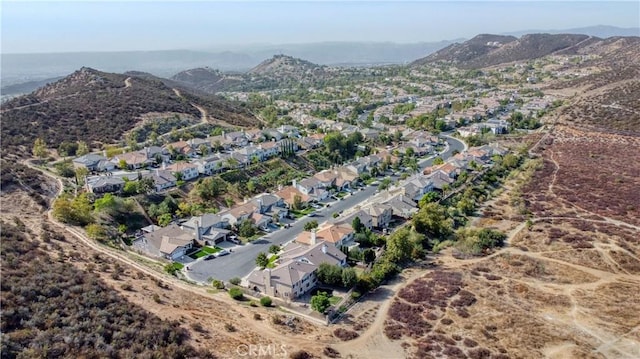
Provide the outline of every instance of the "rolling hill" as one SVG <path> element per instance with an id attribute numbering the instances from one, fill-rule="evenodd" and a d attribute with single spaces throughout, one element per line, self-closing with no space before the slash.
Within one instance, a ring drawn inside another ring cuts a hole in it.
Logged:
<path id="1" fill-rule="evenodd" d="M 539 58 L 551 54 L 563 54 L 579 53 L 583 47 L 592 49 L 596 47 L 614 42 L 620 38 L 609 38 L 604 40 L 599 38 L 586 35 L 566 34 L 527 34 L 518 39 L 512 36 L 492 35 L 483 34 L 465 42 L 451 45 L 426 57 L 414 61 L 411 65 L 416 66 L 438 62 L 447 62 L 466 69 L 486 67 L 516 61 Z"/>
<path id="2" fill-rule="evenodd" d="M 7 151 L 15 154 L 28 153 L 36 138 L 43 138 L 50 147 L 57 147 L 61 142 L 82 140 L 93 143 L 110 143 L 121 139 L 122 135 L 136 125 L 142 115 L 149 113 L 172 113 L 201 117 L 201 112 L 196 106 L 204 109 L 208 116 L 237 126 L 253 127 L 258 124 L 257 119 L 243 108 L 219 97 L 199 93 L 183 88 L 175 89 L 166 85 L 167 80 L 142 73 L 116 74 L 103 72 L 85 67 L 58 81 L 47 85 L 30 94 L 15 98 L 3 104 L 1 108 L 2 122 L 3 153 Z"/>

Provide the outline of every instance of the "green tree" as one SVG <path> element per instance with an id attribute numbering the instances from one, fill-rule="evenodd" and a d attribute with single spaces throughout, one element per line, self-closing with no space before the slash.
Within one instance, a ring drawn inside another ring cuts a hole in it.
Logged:
<path id="1" fill-rule="evenodd" d="M 342 281 L 342 267 L 337 265 L 333 265 L 326 263 L 321 263 L 318 267 L 317 273 L 316 274 L 319 281 L 325 284 L 330 285 L 340 285 Z"/>
<path id="2" fill-rule="evenodd" d="M 85 178 L 89 173 L 88 169 L 85 167 L 78 167 L 77 169 L 76 167 L 75 174 L 76 180 L 78 184 L 83 184 L 85 180 Z"/>
<path id="3" fill-rule="evenodd" d="M 328 297 L 326 292 L 318 292 L 317 295 L 311 297 L 311 308 L 316 311 L 320 313 L 324 314 L 326 310 L 330 307 L 330 302 L 329 297 Z"/>
<path id="4" fill-rule="evenodd" d="M 48 152 L 45 141 L 41 138 L 37 138 L 34 143 L 32 151 L 33 155 L 38 158 L 41 159 L 45 158 L 48 154 Z"/>
<path id="5" fill-rule="evenodd" d="M 169 213 L 164 213 L 157 217 L 158 225 L 162 227 L 165 227 L 169 225 L 169 224 L 172 220 L 172 215 Z"/>
<path id="6" fill-rule="evenodd" d="M 268 265 L 269 261 L 267 256 L 264 252 L 260 252 L 257 256 L 255 260 L 256 265 L 263 269 Z"/>
<path id="7" fill-rule="evenodd" d="M 86 228 L 86 232 L 89 238 L 100 241 L 104 241 L 107 237 L 107 232 L 105 228 L 101 225 L 97 224 L 93 223 L 95 224 L 89 224 Z"/>
<path id="8" fill-rule="evenodd" d="M 341 276 L 342 286 L 346 288 L 351 288 L 357 284 L 357 274 L 354 268 L 346 268 L 342 270 Z"/>
<path id="9" fill-rule="evenodd" d="M 281 249 L 280 246 L 276 245 L 277 244 L 272 244 L 269 248 L 269 253 L 275 254 L 279 253 Z"/>
<path id="10" fill-rule="evenodd" d="M 433 164 L 434 165 L 439 165 L 444 164 L 444 160 L 439 156 L 435 158 L 434 157 Z"/>
<path id="11" fill-rule="evenodd" d="M 89 147 L 86 142 L 82 141 L 78 141 L 77 143 L 78 147 L 77 145 L 76 155 L 81 156 L 89 153 L 90 150 Z"/>
<path id="12" fill-rule="evenodd" d="M 316 228 L 318 228 L 318 223 L 316 220 L 312 220 L 312 221 L 305 223 L 304 227 L 302 228 L 306 231 L 310 231 Z"/>
<path id="13" fill-rule="evenodd" d="M 385 255 L 389 260 L 395 263 L 399 263 L 405 261 L 411 257 L 413 247 L 409 240 L 410 231 L 407 227 L 403 227 L 392 234 L 387 240 Z"/>
<path id="14" fill-rule="evenodd" d="M 247 189 L 250 193 L 254 193 L 256 189 L 256 185 L 255 181 L 251 180 L 250 179 L 247 183 Z"/>
<path id="15" fill-rule="evenodd" d="M 256 234 L 257 229 L 252 221 L 248 219 L 246 219 L 241 221 L 238 227 L 238 232 L 241 236 L 246 238 L 251 237 Z"/>
<path id="16" fill-rule="evenodd" d="M 374 262 L 376 258 L 376 255 L 374 250 L 370 248 L 366 249 L 365 249 L 363 253 L 363 259 L 365 263 L 369 264 Z"/>
<path id="17" fill-rule="evenodd" d="M 116 209 L 118 204 L 117 201 L 117 197 L 116 197 L 109 193 L 107 193 L 101 198 L 94 200 L 94 210 L 97 212 L 112 212 Z"/>
<path id="18" fill-rule="evenodd" d="M 437 203 L 428 203 L 421 208 L 413 217 L 413 226 L 417 232 L 427 234 L 433 238 L 445 238 L 451 234 L 453 230 L 453 220 L 448 215 L 447 208 Z"/>
<path id="19" fill-rule="evenodd" d="M 294 210 L 300 210 L 303 208 L 303 204 L 301 195 L 297 194 L 295 194 L 293 198 L 293 202 L 292 206 Z"/>
<path id="20" fill-rule="evenodd" d="M 364 228 L 364 226 L 358 216 L 356 216 L 352 221 L 352 227 L 355 233 L 360 233 Z"/>
<path id="21" fill-rule="evenodd" d="M 121 169 L 127 169 L 128 166 L 126 161 L 124 159 L 120 159 L 118 163 L 118 167 Z"/>

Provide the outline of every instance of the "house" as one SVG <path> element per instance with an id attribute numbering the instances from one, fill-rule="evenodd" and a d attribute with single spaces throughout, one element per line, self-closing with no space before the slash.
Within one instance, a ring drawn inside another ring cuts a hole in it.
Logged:
<path id="1" fill-rule="evenodd" d="M 350 224 L 332 224 L 326 223 L 324 227 L 314 232 L 309 232 L 305 231 L 299 234 L 296 240 L 296 242 L 309 245 L 315 240 L 329 243 L 339 248 L 352 240 L 354 236 L 354 232 Z"/>
<path id="2" fill-rule="evenodd" d="M 297 144 L 302 148 L 306 150 L 313 149 L 320 147 L 323 143 L 322 140 L 317 139 L 312 137 L 303 137 L 297 141 Z"/>
<path id="3" fill-rule="evenodd" d="M 283 135 L 288 137 L 291 138 L 295 137 L 296 138 L 300 136 L 298 128 L 294 126 L 288 125 L 281 125 L 277 130 Z"/>
<path id="4" fill-rule="evenodd" d="M 254 270 L 247 278 L 248 287 L 254 290 L 259 291 L 267 295 L 293 299 L 303 295 L 315 287 L 317 283 L 316 273 L 320 264 L 325 263 L 332 265 L 347 266 L 347 256 L 336 247 L 323 241 L 319 241 L 314 238 L 309 245 L 305 245 L 297 243 L 289 243 L 280 255 L 278 260 L 278 264 L 275 269 Z"/>
<path id="5" fill-rule="evenodd" d="M 85 168 L 91 172 L 95 171 L 100 172 L 113 170 L 115 167 L 115 165 L 107 160 L 107 158 L 99 155 L 93 154 L 87 154 L 72 160 L 74 168 Z"/>
<path id="6" fill-rule="evenodd" d="M 260 214 L 264 214 L 268 212 L 271 212 L 273 208 L 280 207 L 285 207 L 284 199 L 274 194 L 263 193 L 254 197 L 251 201 L 256 207 Z"/>
<path id="7" fill-rule="evenodd" d="M 416 202 L 410 198 L 404 195 L 396 195 L 383 203 L 391 207 L 393 215 L 407 219 L 411 218 L 418 210 Z"/>
<path id="8" fill-rule="evenodd" d="M 176 162 L 166 167 L 166 169 L 172 172 L 176 177 L 181 179 L 184 181 L 188 181 L 198 177 L 199 176 L 198 165 L 186 162 Z"/>
<path id="9" fill-rule="evenodd" d="M 289 299 L 294 299 L 304 294 L 316 286 L 317 280 L 315 273 L 317 269 L 316 265 L 309 264 L 302 261 L 289 260 L 279 265 L 274 269 L 254 270 L 247 278 L 248 287 L 252 289 L 263 293 L 269 296 L 284 298 Z"/>
<path id="10" fill-rule="evenodd" d="M 250 163 L 256 162 L 260 162 L 264 161 L 265 157 L 265 153 L 262 149 L 261 145 L 256 146 L 252 145 L 247 146 L 234 151 L 234 155 L 236 154 L 240 154 L 248 158 Z"/>
<path id="11" fill-rule="evenodd" d="M 112 193 L 121 191 L 124 188 L 125 182 L 122 178 L 118 177 L 108 176 L 98 176 L 94 177 L 87 177 L 86 182 L 86 187 L 88 191 L 96 194 L 107 193 Z"/>
<path id="12" fill-rule="evenodd" d="M 308 195 L 302 192 L 296 188 L 292 186 L 286 186 L 274 194 L 281 198 L 286 205 L 290 208 L 292 208 L 294 204 L 296 196 L 300 196 L 300 200 L 303 204 L 309 202 L 310 198 Z"/>
<path id="13" fill-rule="evenodd" d="M 245 135 L 249 142 L 259 142 L 265 139 L 264 135 L 260 129 L 251 129 L 244 131 Z"/>
<path id="14" fill-rule="evenodd" d="M 195 138 L 194 138 L 189 140 L 188 139 L 187 144 L 193 149 L 194 149 L 197 154 L 202 155 L 208 154 L 211 150 L 211 143 L 207 137 L 207 139 Z"/>
<path id="15" fill-rule="evenodd" d="M 366 164 L 356 161 L 353 162 L 343 167 L 358 175 L 362 174 L 362 173 L 366 172 L 367 169 Z"/>
<path id="16" fill-rule="evenodd" d="M 379 138 L 379 136 L 380 132 L 378 130 L 367 128 L 365 128 L 360 131 L 363 136 L 364 139 L 367 140 L 375 140 Z"/>
<path id="17" fill-rule="evenodd" d="M 335 183 L 339 190 L 343 190 L 352 187 L 353 183 L 360 179 L 357 173 L 346 167 L 342 166 L 337 168 L 334 172 L 338 175 L 337 176 Z"/>
<path id="18" fill-rule="evenodd" d="M 427 193 L 433 190 L 433 182 L 429 178 L 419 175 L 415 175 L 409 179 L 403 184 L 402 188 L 405 195 L 410 198 L 414 201 L 418 201 Z"/>
<path id="19" fill-rule="evenodd" d="M 224 168 L 225 164 L 225 160 L 221 156 L 216 154 L 217 155 L 213 155 L 195 160 L 191 162 L 196 165 L 200 174 L 206 175 L 210 175 L 220 171 Z"/>
<path id="20" fill-rule="evenodd" d="M 431 180 L 433 184 L 433 189 L 436 189 L 442 191 L 446 188 L 450 186 L 454 181 L 447 173 L 437 170 L 426 176 Z"/>
<path id="21" fill-rule="evenodd" d="M 282 133 L 275 129 L 268 128 L 263 130 L 262 133 L 264 137 L 267 141 L 279 141 L 281 140 L 285 137 Z"/>
<path id="22" fill-rule="evenodd" d="M 229 225 L 228 221 L 219 215 L 210 213 L 203 214 L 205 215 L 193 217 L 182 225 L 183 229 L 191 231 L 194 235 L 196 241 L 201 245 L 214 245 L 226 240 L 231 233 L 228 229 Z"/>
<path id="23" fill-rule="evenodd" d="M 233 141 L 229 140 L 229 139 L 222 135 L 218 136 L 213 136 L 209 138 L 212 148 L 212 150 L 230 150 L 232 146 Z"/>
<path id="24" fill-rule="evenodd" d="M 363 210 L 359 210 L 355 212 L 347 215 L 343 217 L 336 218 L 333 222 L 337 224 L 342 224 L 352 226 L 353 221 L 357 216 L 360 220 L 360 223 L 367 229 L 372 229 L 373 225 L 373 220 L 371 215 L 367 211 Z"/>
<path id="25" fill-rule="evenodd" d="M 155 257 L 163 257 L 171 260 L 175 260 L 182 256 L 186 255 L 188 251 L 192 248 L 195 239 L 195 235 L 175 224 L 170 225 L 145 234 L 139 239 L 134 242 L 134 247 L 141 248 L 148 254 Z"/>
<path id="26" fill-rule="evenodd" d="M 448 163 L 440 164 L 442 165 L 431 166 L 424 169 L 423 174 L 427 175 L 432 173 L 436 171 L 440 171 L 446 174 L 451 178 L 455 179 L 461 172 L 461 168 L 458 167 L 451 162 L 446 162 Z"/>
<path id="27" fill-rule="evenodd" d="M 175 177 L 170 171 L 166 170 L 161 170 L 157 169 L 147 173 L 143 174 L 141 178 L 149 178 L 153 181 L 156 191 L 159 192 L 167 189 L 176 186 L 177 179 Z"/>
<path id="28" fill-rule="evenodd" d="M 181 140 L 176 142 L 170 143 L 163 147 L 173 156 L 178 155 L 183 155 L 187 157 L 196 157 L 196 148 L 189 144 L 191 143 Z"/>
<path id="29" fill-rule="evenodd" d="M 257 211 L 257 207 L 253 202 L 248 202 L 243 204 L 239 205 L 225 211 L 220 212 L 219 215 L 231 225 L 236 226 L 240 222 L 244 220 L 248 219 Z"/>
<path id="30" fill-rule="evenodd" d="M 223 137 L 230 141 L 231 145 L 237 147 L 242 147 L 247 146 L 249 142 L 248 138 L 244 132 L 238 131 L 237 132 L 233 132 L 227 133 L 223 132 Z"/>
<path id="31" fill-rule="evenodd" d="M 132 152 L 124 153 L 113 157 L 112 162 L 119 166 L 122 160 L 126 165 L 127 169 L 132 170 L 139 169 L 144 167 L 154 162 L 153 160 L 148 157 L 146 151 L 134 151 Z"/>
<path id="32" fill-rule="evenodd" d="M 371 217 L 372 221 L 372 227 L 380 229 L 384 228 L 388 228 L 393 215 L 393 211 L 392 207 L 386 204 L 376 204 L 376 205 L 367 206 L 366 210 Z"/>
<path id="33" fill-rule="evenodd" d="M 263 152 L 263 156 L 264 158 L 268 158 L 276 156 L 280 154 L 282 149 L 282 141 L 277 142 L 269 141 L 268 142 L 264 142 L 259 145 L 260 148 Z"/>
<path id="34" fill-rule="evenodd" d="M 508 122 L 504 120 L 494 119 L 490 119 L 485 122 L 486 126 L 490 129 L 493 134 L 504 134 L 508 132 Z"/>
<path id="35" fill-rule="evenodd" d="M 326 188 L 331 187 L 336 185 L 336 180 L 338 176 L 334 171 L 330 170 L 324 170 L 317 173 L 312 177 L 318 181 L 320 189 L 321 188 Z"/>
<path id="36" fill-rule="evenodd" d="M 292 242 L 286 245 L 283 250 L 279 255 L 279 261 L 285 262 L 289 260 L 300 261 L 317 266 L 323 263 L 345 267 L 347 266 L 347 257 L 341 250 L 334 246 L 329 245 L 322 241 L 316 241 L 308 245 Z"/>

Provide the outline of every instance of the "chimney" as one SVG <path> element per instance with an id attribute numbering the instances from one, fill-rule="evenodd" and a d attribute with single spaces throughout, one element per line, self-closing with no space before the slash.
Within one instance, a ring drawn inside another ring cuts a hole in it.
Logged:
<path id="1" fill-rule="evenodd" d="M 201 240 L 201 231 L 200 222 L 199 220 L 195 220 L 195 238 L 197 242 L 200 242 Z"/>
<path id="2" fill-rule="evenodd" d="M 297 181 L 298 180 L 294 179 L 292 181 L 292 186 L 295 188 L 297 188 Z"/>
<path id="3" fill-rule="evenodd" d="M 263 210 L 263 203 L 262 199 L 258 199 L 257 201 L 258 205 L 259 209 L 258 207 L 260 213 L 262 214 Z"/>
<path id="4" fill-rule="evenodd" d="M 322 247 L 322 251 L 324 254 L 328 254 L 327 253 L 328 248 L 326 244 L 323 244 Z"/>
<path id="5" fill-rule="evenodd" d="M 317 238 L 316 229 L 312 229 L 311 232 L 310 245 L 313 246 L 317 244 Z"/>
<path id="6" fill-rule="evenodd" d="M 269 295 L 273 295 L 273 293 L 271 281 L 271 269 L 268 268 L 263 271 L 265 288 L 265 293 Z"/>

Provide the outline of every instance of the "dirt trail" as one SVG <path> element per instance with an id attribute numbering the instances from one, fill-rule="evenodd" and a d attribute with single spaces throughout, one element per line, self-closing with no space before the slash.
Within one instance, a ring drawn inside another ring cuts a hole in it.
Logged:
<path id="1" fill-rule="evenodd" d="M 125 88 L 131 87 L 132 85 L 131 81 L 131 77 L 129 77 L 124 80 L 125 86 Z"/>

